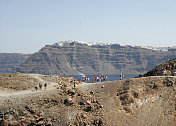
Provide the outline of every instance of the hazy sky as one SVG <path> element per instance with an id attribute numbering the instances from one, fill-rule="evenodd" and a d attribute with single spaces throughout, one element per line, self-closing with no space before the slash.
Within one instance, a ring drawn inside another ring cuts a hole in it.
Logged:
<path id="1" fill-rule="evenodd" d="M 47 44 L 52 44 L 58 41 L 67 40 L 76 40 L 92 42 L 104 42 L 119 43 L 125 45 L 138 45 L 142 46 L 146 45 L 153 46 L 176 46 L 176 0 L 0 0 L 0 52 L 10 52 L 33 53 L 37 51 L 42 47 Z"/>

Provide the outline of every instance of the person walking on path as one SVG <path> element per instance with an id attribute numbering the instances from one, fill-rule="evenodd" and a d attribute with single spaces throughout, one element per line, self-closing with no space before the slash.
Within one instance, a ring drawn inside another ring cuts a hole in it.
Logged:
<path id="1" fill-rule="evenodd" d="M 89 82 L 89 76 L 87 79 L 89 84 L 90 80 Z"/>
<path id="2" fill-rule="evenodd" d="M 167 73 L 166 69 L 164 69 L 163 73 L 164 77 Z"/>
<path id="3" fill-rule="evenodd" d="M 74 82 L 74 90 L 76 87 L 76 80 L 74 80 L 73 84 Z"/>
<path id="4" fill-rule="evenodd" d="M 107 79 L 107 75 L 105 75 L 104 81 L 108 80 Z"/>
<path id="5" fill-rule="evenodd" d="M 42 83 L 40 81 L 39 85 L 39 89 L 42 90 Z"/>
<path id="6" fill-rule="evenodd" d="M 47 87 L 47 83 L 45 83 L 44 85 L 45 91 Z"/>
<path id="7" fill-rule="evenodd" d="M 38 90 L 38 86 L 36 84 L 34 87 L 36 91 Z"/>
<path id="8" fill-rule="evenodd" d="M 122 79 L 126 78 L 125 77 L 124 73 L 122 76 Z"/>
<path id="9" fill-rule="evenodd" d="M 56 82 L 56 88 L 59 89 L 59 82 Z"/>
<path id="10" fill-rule="evenodd" d="M 122 72 L 120 75 L 120 80 L 122 80 Z"/>
<path id="11" fill-rule="evenodd" d="M 97 83 L 98 81 L 99 83 L 100 79 L 97 75 Z"/>

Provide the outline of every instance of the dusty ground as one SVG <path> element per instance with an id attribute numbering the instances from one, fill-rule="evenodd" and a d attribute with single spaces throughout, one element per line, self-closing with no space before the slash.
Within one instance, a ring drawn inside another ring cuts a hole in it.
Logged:
<path id="1" fill-rule="evenodd" d="M 104 84 L 84 86 L 83 85 L 79 86 L 79 90 L 84 91 L 84 93 L 88 93 L 93 91 L 96 98 L 100 99 L 103 106 L 104 120 L 105 118 L 108 125 L 119 126 L 139 126 L 143 125 L 152 126 L 175 126 L 176 122 L 176 99 L 175 82 L 175 78 L 171 77 L 147 77 L 145 78 L 136 78 L 120 81 L 104 83 Z"/>
<path id="2" fill-rule="evenodd" d="M 92 84 L 80 84 L 76 83 L 76 88 L 73 87 L 74 79 L 72 78 L 66 78 L 54 76 L 49 76 L 34 74 L 21 74 L 1 74 L 0 77 L 0 125 L 31 125 L 43 125 L 64 126 L 71 125 L 84 126 L 88 125 L 107 126 L 168 126 L 175 126 L 176 122 L 176 100 L 175 77 L 152 77 L 136 78 L 125 80 Z M 46 90 L 43 89 L 38 91 L 34 91 L 34 85 L 40 82 L 49 84 Z M 57 90 L 56 86 L 56 81 L 62 82 Z"/>

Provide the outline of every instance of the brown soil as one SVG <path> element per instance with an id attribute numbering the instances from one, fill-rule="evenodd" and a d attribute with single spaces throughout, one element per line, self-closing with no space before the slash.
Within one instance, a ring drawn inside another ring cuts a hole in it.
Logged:
<path id="1" fill-rule="evenodd" d="M 92 84 L 80 84 L 76 83 L 76 88 L 73 87 L 74 82 L 74 78 L 66 78 L 54 76 L 49 76 L 33 74 L 16 74 L 0 74 L 1 89 L 6 91 L 0 91 L 0 125 L 9 125 L 13 126 L 22 125 L 44 125 L 63 126 L 70 125 L 81 126 L 92 125 L 103 126 L 139 126 L 143 125 L 160 126 L 175 126 L 176 122 L 176 102 L 175 79 L 174 77 L 152 77 L 136 78 L 125 80 Z M 36 92 L 33 88 L 35 84 L 40 82 L 49 84 L 46 90 L 43 89 Z M 56 87 L 56 81 L 62 82 L 58 89 Z M 10 88 L 11 92 L 8 92 Z"/>
<path id="2" fill-rule="evenodd" d="M 0 74 L 0 89 L 4 90 L 5 89 L 14 90 L 12 91 L 17 91 L 31 89 L 35 83 L 38 83 L 38 80 L 26 74 L 23 74 L 16 73 L 12 74 Z"/>

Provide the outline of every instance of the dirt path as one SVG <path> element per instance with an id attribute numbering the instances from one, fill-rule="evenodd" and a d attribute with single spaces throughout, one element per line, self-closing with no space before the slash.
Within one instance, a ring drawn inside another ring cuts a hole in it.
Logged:
<path id="1" fill-rule="evenodd" d="M 47 83 L 47 89 L 50 88 L 48 89 L 53 88 L 56 86 L 56 83 L 50 81 L 46 81 L 41 78 L 41 75 L 37 74 L 31 74 L 29 75 L 37 79 L 38 80 L 40 80 L 38 81 L 43 83 L 41 84 Z"/>
<path id="2" fill-rule="evenodd" d="M 42 83 L 42 84 L 47 83 L 47 88 L 48 89 L 44 90 L 44 86 L 42 90 L 38 90 L 37 92 L 34 88 L 28 90 L 20 91 L 16 92 L 18 91 L 13 91 L 9 89 L 5 90 L 6 89 L 0 90 L 0 98 L 3 98 L 1 97 L 5 98 L 17 96 L 22 97 L 28 95 L 34 94 L 38 94 L 44 92 L 54 90 L 56 90 L 56 84 L 53 82 L 43 80 L 39 74 L 29 74 L 29 76 L 30 76 L 37 79 L 38 81 Z"/>
<path id="3" fill-rule="evenodd" d="M 4 97 L 5 98 L 11 97 L 18 96 L 22 97 L 28 95 L 42 93 L 47 91 L 58 90 L 56 89 L 56 85 L 55 83 L 50 81 L 46 81 L 42 79 L 41 75 L 37 74 L 29 74 L 29 76 L 30 76 L 37 79 L 37 80 L 43 84 L 45 83 L 49 84 L 47 85 L 47 89 L 45 91 L 44 89 L 42 90 L 35 91 L 34 88 L 27 90 L 22 91 L 18 91 L 18 92 L 10 90 L 11 89 L 3 90 L 0 89 L 0 98 Z M 83 89 L 83 90 L 93 86 L 94 87 L 95 85 L 99 85 L 108 83 L 109 82 L 105 82 L 101 83 L 82 83 L 81 85 L 77 85 L 77 88 L 82 89 Z M 153 76 L 150 78 L 154 78 L 152 77 L 157 78 L 155 77 L 160 78 L 166 78 L 164 77 L 172 78 L 176 78 L 176 76 Z M 136 79 L 135 77 L 134 79 Z"/>

